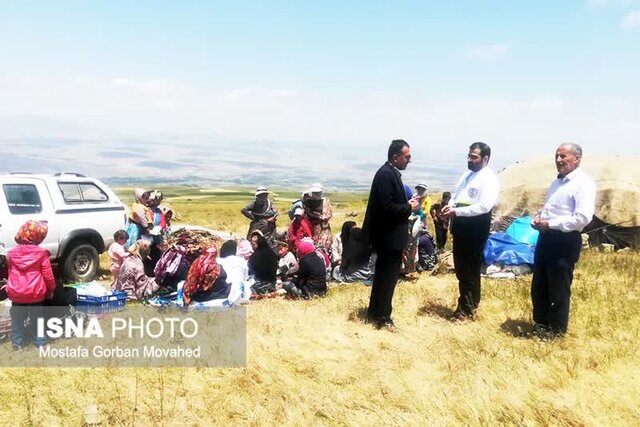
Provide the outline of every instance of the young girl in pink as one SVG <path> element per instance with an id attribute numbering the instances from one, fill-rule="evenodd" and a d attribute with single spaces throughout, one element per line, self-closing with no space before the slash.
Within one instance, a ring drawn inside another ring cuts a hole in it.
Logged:
<path id="1" fill-rule="evenodd" d="M 14 350 L 21 349 L 25 341 L 24 332 L 26 319 L 29 318 L 35 344 L 40 347 L 46 345 L 46 337 L 37 337 L 35 328 L 37 319 L 43 317 L 44 313 L 43 306 L 44 300 L 52 298 L 56 284 L 49 258 L 49 251 L 39 246 L 47 235 L 48 225 L 44 222 L 30 220 L 22 225 L 15 237 L 17 246 L 8 251 L 7 258 L 8 267 L 7 294 L 12 303 L 10 311 L 11 319 L 11 338 Z"/>
<path id="2" fill-rule="evenodd" d="M 127 241 L 129 237 L 128 233 L 124 230 L 119 230 L 114 233 L 114 242 L 110 246 L 108 250 L 108 254 L 111 261 L 110 270 L 113 278 L 112 283 L 113 284 L 118 276 L 120 269 L 125 257 L 128 256 L 128 252 L 125 250 L 124 246 Z"/>

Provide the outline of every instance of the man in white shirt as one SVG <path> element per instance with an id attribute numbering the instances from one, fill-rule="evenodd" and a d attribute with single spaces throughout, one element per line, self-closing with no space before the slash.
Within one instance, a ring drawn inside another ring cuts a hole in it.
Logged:
<path id="1" fill-rule="evenodd" d="M 442 210 L 442 218 L 450 218 L 453 241 L 453 254 L 456 274 L 459 284 L 459 294 L 458 303 L 452 317 L 457 320 L 473 319 L 479 304 L 481 295 L 481 268 L 483 261 L 483 250 L 488 237 L 491 223 L 491 213 L 499 194 L 499 182 L 497 176 L 488 166 L 491 150 L 487 144 L 480 142 L 474 142 L 469 148 L 467 160 L 468 171 L 463 174 L 458 183 L 455 193 L 447 205 Z"/>
<path id="2" fill-rule="evenodd" d="M 591 221 L 594 213 L 596 190 L 594 181 L 585 174 L 580 167 L 582 150 L 579 145 L 572 143 L 564 143 L 559 146 L 555 154 L 555 160 L 558 176 L 550 185 L 542 211 L 532 219 L 531 226 L 541 232 L 536 247 L 531 291 L 533 307 L 533 317 L 536 332 L 543 333 L 564 334 L 567 330 L 569 315 L 571 286 L 574 267 L 579 258 L 582 244 L 581 232 Z"/>

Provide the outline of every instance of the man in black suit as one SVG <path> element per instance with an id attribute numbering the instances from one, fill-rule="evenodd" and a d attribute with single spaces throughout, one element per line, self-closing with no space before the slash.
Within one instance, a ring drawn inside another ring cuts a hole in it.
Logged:
<path id="1" fill-rule="evenodd" d="M 366 241 L 372 245 L 377 257 L 375 272 L 368 311 L 368 318 L 375 322 L 378 328 L 394 329 L 394 323 L 391 317 L 393 293 L 399 276 L 403 250 L 406 245 L 408 236 L 408 218 L 413 210 L 418 209 L 418 201 L 414 198 L 408 199 L 403 185 L 400 171 L 405 170 L 411 159 L 409 144 L 403 140 L 393 140 L 388 150 L 388 161 L 380 167 L 373 179 L 363 226 Z"/>

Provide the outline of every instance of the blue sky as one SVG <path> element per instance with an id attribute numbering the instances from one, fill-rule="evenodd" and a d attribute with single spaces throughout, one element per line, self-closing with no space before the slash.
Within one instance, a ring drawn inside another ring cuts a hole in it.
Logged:
<path id="1" fill-rule="evenodd" d="M 598 151 L 628 155 L 639 155 L 640 108 L 640 0 L 497 1 L 171 1 L 0 1 L 0 137 L 34 136 L 102 138 L 206 135 L 236 141 L 276 140 L 298 144 L 321 144 L 332 149 L 348 145 L 384 147 L 394 137 L 405 137 L 422 157 L 435 153 L 464 154 L 469 143 L 478 139 L 490 143 L 502 163 L 520 159 L 532 153 L 550 153 L 562 140 L 582 143 L 586 153 Z"/>
<path id="2" fill-rule="evenodd" d="M 300 88 L 310 87 L 331 91 L 383 89 L 407 90 L 418 86 L 436 94 L 493 95 L 559 90 L 578 94 L 587 88 L 596 94 L 621 95 L 639 88 L 628 84 L 640 67 L 640 23 L 637 30 L 620 28 L 622 18 L 635 10 L 631 1 L 469 1 L 465 2 L 393 1 L 247 1 L 222 2 L 167 1 L 24 1 L 1 2 L 2 51 L 11 61 L 7 70 L 21 73 L 104 76 L 124 76 L 137 79 L 167 78 L 207 85 L 255 85 Z"/>

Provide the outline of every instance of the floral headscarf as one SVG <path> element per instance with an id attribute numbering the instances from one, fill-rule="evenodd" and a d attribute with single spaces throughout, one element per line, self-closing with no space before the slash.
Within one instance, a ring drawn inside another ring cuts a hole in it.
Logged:
<path id="1" fill-rule="evenodd" d="M 16 243 L 21 244 L 32 244 L 39 245 L 45 238 L 48 232 L 48 226 L 46 222 L 40 221 L 28 220 L 21 226 L 16 235 L 15 238 Z"/>
<path id="2" fill-rule="evenodd" d="M 218 251 L 216 246 L 212 246 L 207 249 L 194 261 L 189 269 L 186 281 L 183 287 L 183 297 L 184 303 L 188 305 L 191 301 L 192 296 L 199 291 L 206 291 L 212 288 L 220 275 L 221 267 L 216 261 Z"/>
<path id="3" fill-rule="evenodd" d="M 153 190 L 149 192 L 149 199 L 148 203 L 153 207 L 158 207 L 158 206 L 162 201 L 164 197 L 161 191 Z"/>

